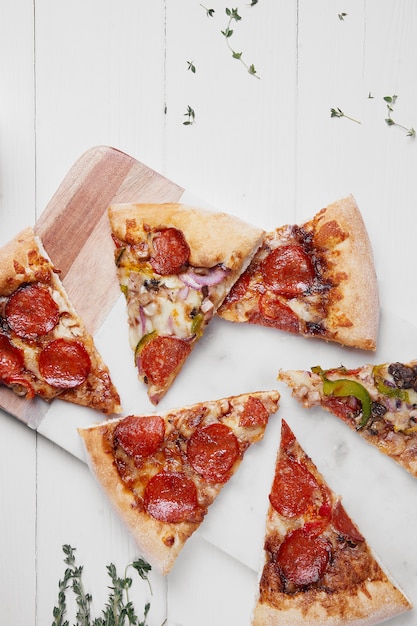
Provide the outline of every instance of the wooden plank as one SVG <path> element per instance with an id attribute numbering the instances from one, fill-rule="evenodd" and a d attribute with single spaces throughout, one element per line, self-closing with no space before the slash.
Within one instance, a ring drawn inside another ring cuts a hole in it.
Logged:
<path id="1" fill-rule="evenodd" d="M 72 167 L 35 225 L 35 229 L 41 238 L 47 252 L 55 265 L 61 271 L 60 277 L 75 308 L 84 321 L 89 331 L 94 335 L 101 327 L 120 294 L 114 265 L 113 250 L 107 214 L 107 208 L 111 202 L 153 202 L 178 201 L 185 190 L 123 152 L 107 146 L 97 146 L 84 153 Z M 38 427 L 50 405 L 38 398 L 28 401 L 18 397 L 6 387 L 0 387 L 0 407 L 34 428 Z"/>

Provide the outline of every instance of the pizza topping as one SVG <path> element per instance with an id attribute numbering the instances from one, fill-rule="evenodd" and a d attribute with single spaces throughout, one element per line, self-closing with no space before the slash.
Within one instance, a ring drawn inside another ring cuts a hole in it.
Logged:
<path id="1" fill-rule="evenodd" d="M 11 295 L 5 307 L 6 320 L 11 329 L 20 337 L 30 339 L 36 338 L 47 334 L 57 325 L 60 316 L 59 307 L 52 297 L 47 287 L 37 284 L 29 284 L 20 288 Z"/>
<path id="2" fill-rule="evenodd" d="M 300 587 L 304 587 L 317 582 L 323 577 L 331 557 L 331 546 L 328 540 L 320 536 L 316 536 L 308 532 L 305 528 L 301 527 L 288 534 L 279 548 L 276 558 L 277 567 L 281 575 L 287 583 Z"/>
<path id="3" fill-rule="evenodd" d="M 188 269 L 187 272 L 180 273 L 179 277 L 184 284 L 194 289 L 198 290 L 205 286 L 211 286 L 216 285 L 223 281 L 228 274 L 229 270 L 222 265 L 218 265 L 218 266 L 204 270 Z"/>
<path id="4" fill-rule="evenodd" d="M 230 476 L 230 471 L 239 455 L 239 443 L 234 433 L 227 425 L 220 423 L 213 423 L 197 429 L 188 442 L 187 455 L 189 461 L 194 470 L 200 474 L 208 482 L 219 483 L 226 482 Z"/>
<path id="5" fill-rule="evenodd" d="M 280 246 L 271 252 L 261 264 L 260 269 L 266 284 L 275 292 L 290 298 L 295 297 L 305 292 L 312 286 L 315 275 L 315 271 L 309 256 L 300 245 L 294 244 Z"/>
<path id="6" fill-rule="evenodd" d="M 252 313 L 248 321 L 255 324 L 259 324 L 272 327 L 289 332 L 298 333 L 300 325 L 298 317 L 291 308 L 277 298 L 267 293 L 260 295 L 259 302 L 259 313 L 257 312 Z"/>
<path id="7" fill-rule="evenodd" d="M 322 368 L 318 366 L 312 368 L 312 372 L 319 374 L 323 382 L 323 392 L 325 396 L 346 397 L 352 396 L 360 401 L 362 406 L 362 417 L 359 423 L 359 428 L 363 428 L 368 422 L 371 416 L 371 398 L 367 389 L 359 382 L 346 378 L 334 380 L 329 380 L 326 375 L 326 372 L 321 369 Z"/>
<path id="8" fill-rule="evenodd" d="M 365 541 L 364 537 L 361 534 L 351 520 L 340 501 L 339 499 L 332 513 L 332 521 L 333 525 L 337 532 L 355 544 Z"/>
<path id="9" fill-rule="evenodd" d="M 392 377 L 397 388 L 409 389 L 411 388 L 417 390 L 417 367 L 415 364 L 413 367 L 398 362 L 392 363 L 388 366 L 388 372 Z"/>
<path id="10" fill-rule="evenodd" d="M 4 334 L 0 334 L 0 379 L 6 382 L 11 377 L 20 373 L 24 365 L 24 360 L 22 351 L 11 344 L 9 340 Z"/>
<path id="11" fill-rule="evenodd" d="M 415 378 L 412 368 L 407 367 L 399 363 L 394 364 L 390 364 L 387 370 L 385 365 L 378 365 L 374 367 L 372 372 L 377 390 L 385 396 L 399 398 L 404 401 L 409 402 L 409 395 L 406 389 L 409 389 L 413 386 Z M 392 376 L 393 382 L 388 380 L 384 375 L 384 371 L 386 371 Z"/>
<path id="12" fill-rule="evenodd" d="M 175 523 L 184 521 L 193 516 L 198 508 L 198 503 L 197 490 L 194 482 L 182 472 L 162 471 L 153 476 L 148 483 L 145 489 L 144 496 L 144 508 L 154 518 L 162 522 Z"/>
<path id="13" fill-rule="evenodd" d="M 320 494 L 320 487 L 317 481 L 305 465 L 289 457 L 283 456 L 278 460 L 275 476 L 269 497 L 272 507 L 280 514 L 288 518 L 292 518 L 297 517 L 306 513 L 308 509 L 312 507 L 315 497 Z"/>
<path id="14" fill-rule="evenodd" d="M 114 441 L 115 445 L 120 445 L 128 455 L 146 457 L 152 455 L 162 444 L 164 440 L 165 430 L 165 423 L 161 416 L 153 415 L 139 417 L 131 415 L 119 422 L 114 432 Z"/>
<path id="15" fill-rule="evenodd" d="M 291 327 L 293 324 L 292 318 L 296 318 L 296 314 L 273 293 L 267 292 L 260 295 L 259 302 L 259 309 L 263 316 L 272 320 L 283 320 L 283 324 Z M 297 322 L 297 328 L 298 326 L 298 320 Z"/>
<path id="16" fill-rule="evenodd" d="M 153 235 L 152 240 L 153 253 L 150 258 L 150 263 L 155 272 L 160 275 L 168 275 L 180 273 L 188 263 L 190 255 L 190 249 L 182 232 L 175 228 L 165 228 L 156 231 Z"/>
<path id="17" fill-rule="evenodd" d="M 263 426 L 267 424 L 269 416 L 268 412 L 264 405 L 259 398 L 255 398 L 254 396 L 249 396 L 244 406 L 243 411 L 238 422 L 240 427 L 247 428 L 260 425 Z"/>
<path id="18" fill-rule="evenodd" d="M 76 387 L 82 384 L 87 378 L 90 372 L 91 366 L 91 361 L 87 351 L 83 345 L 78 341 L 59 338 L 48 343 L 39 355 L 39 368 L 41 375 L 49 385 L 62 389 L 67 389 Z"/>
<path id="19" fill-rule="evenodd" d="M 139 354 L 139 368 L 144 374 L 150 383 L 163 386 L 169 378 L 182 364 L 185 361 L 191 350 L 190 344 L 184 340 L 174 336 L 163 336 L 159 335 L 153 337 L 145 343 Z"/>

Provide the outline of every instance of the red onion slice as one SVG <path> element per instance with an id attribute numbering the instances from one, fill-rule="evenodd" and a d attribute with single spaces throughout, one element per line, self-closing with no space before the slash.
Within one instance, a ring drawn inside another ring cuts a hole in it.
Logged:
<path id="1" fill-rule="evenodd" d="M 209 270 L 207 274 L 199 274 L 194 271 L 189 270 L 185 273 L 180 274 L 179 277 L 182 282 L 188 286 L 194 289 L 199 289 L 204 286 L 211 286 L 219 284 L 223 280 L 227 274 L 228 270 L 220 266 L 214 268 Z"/>

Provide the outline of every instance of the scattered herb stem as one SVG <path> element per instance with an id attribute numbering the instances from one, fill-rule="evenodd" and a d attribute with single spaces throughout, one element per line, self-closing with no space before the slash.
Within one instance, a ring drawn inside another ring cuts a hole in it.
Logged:
<path id="1" fill-rule="evenodd" d="M 259 79 L 259 77 L 256 72 L 255 66 L 252 64 L 248 65 L 245 61 L 242 56 L 242 52 L 238 52 L 234 50 L 230 43 L 230 39 L 234 32 L 231 27 L 233 21 L 237 22 L 242 19 L 238 12 L 238 8 L 235 9 L 225 8 L 226 14 L 229 18 L 228 24 L 225 29 L 221 31 L 222 35 L 225 37 L 226 43 L 228 47 L 232 54 L 232 57 L 240 61 L 250 74 L 254 76 Z"/>
<path id="2" fill-rule="evenodd" d="M 207 17 L 213 17 L 215 10 L 211 8 L 210 9 L 206 7 L 202 4 L 200 2 L 200 5 L 206 12 Z"/>
<path id="3" fill-rule="evenodd" d="M 413 127 L 408 128 L 405 126 L 396 122 L 392 117 L 392 115 L 397 98 L 397 94 L 392 96 L 386 96 L 383 98 L 387 105 L 388 116 L 385 119 L 386 124 L 389 126 L 396 126 L 407 132 L 407 136 L 413 137 L 417 134 Z"/>
<path id="4" fill-rule="evenodd" d="M 343 117 L 349 120 L 358 124 L 362 123 L 358 120 L 352 117 L 347 115 L 339 108 L 331 108 L 330 110 L 331 118 L 336 117 L 341 118 Z"/>
<path id="5" fill-rule="evenodd" d="M 187 120 L 183 122 L 183 125 L 187 125 L 186 126 L 194 124 L 195 120 L 195 112 L 193 108 L 191 108 L 188 104 L 186 113 L 183 115 L 188 118 L 187 119 Z"/>

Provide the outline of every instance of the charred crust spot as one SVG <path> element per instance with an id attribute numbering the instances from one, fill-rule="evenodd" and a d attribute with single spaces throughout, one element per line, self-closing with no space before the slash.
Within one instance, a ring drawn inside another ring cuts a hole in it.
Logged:
<path id="1" fill-rule="evenodd" d="M 306 325 L 306 331 L 309 335 L 316 336 L 320 336 L 325 335 L 326 331 L 326 330 L 322 323 L 320 322 L 307 322 Z"/>
<path id="2" fill-rule="evenodd" d="M 163 542 L 167 547 L 171 547 L 174 545 L 175 541 L 175 536 L 173 535 L 168 535 L 163 538 Z"/>

